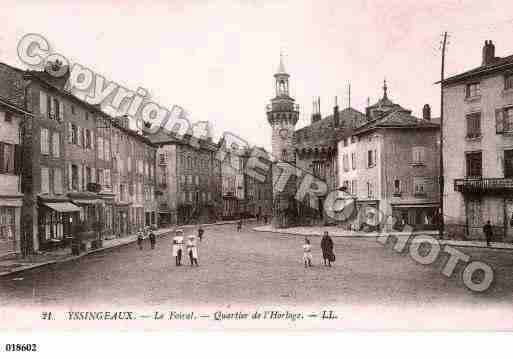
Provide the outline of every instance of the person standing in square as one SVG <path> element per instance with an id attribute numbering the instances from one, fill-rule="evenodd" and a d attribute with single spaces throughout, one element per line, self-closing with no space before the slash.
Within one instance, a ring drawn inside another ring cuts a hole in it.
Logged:
<path id="1" fill-rule="evenodd" d="M 183 230 L 179 229 L 178 228 L 175 232 L 175 236 L 173 238 L 173 243 L 172 252 L 175 259 L 176 266 L 181 266 L 181 261 L 183 249 L 183 240 L 184 242 L 183 234 Z"/>
<path id="2" fill-rule="evenodd" d="M 198 254 L 197 241 L 195 236 L 193 235 L 189 235 L 188 237 L 187 244 L 186 244 L 191 266 L 195 265 L 199 267 L 198 260 Z"/>
<path id="3" fill-rule="evenodd" d="M 303 246 L 303 258 L 305 269 L 306 267 L 310 267 L 313 265 L 311 264 L 312 258 L 312 252 L 311 254 L 312 247 L 308 238 L 309 237 L 305 237 L 305 240 Z"/>

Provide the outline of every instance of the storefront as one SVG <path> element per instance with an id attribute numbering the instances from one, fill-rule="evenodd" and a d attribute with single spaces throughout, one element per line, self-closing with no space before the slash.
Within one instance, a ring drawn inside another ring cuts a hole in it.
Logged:
<path id="1" fill-rule="evenodd" d="M 20 198 L 0 198 L 0 257 L 11 254 L 21 252 L 20 235 L 20 228 L 21 200 Z"/>
<path id="2" fill-rule="evenodd" d="M 392 215 L 395 219 L 394 230 L 402 230 L 403 225 L 408 225 L 417 230 L 433 230 L 437 229 L 437 221 L 439 209 L 439 203 L 396 203 L 391 205 L 392 207 Z"/>
<path id="3" fill-rule="evenodd" d="M 122 237 L 131 234 L 130 221 L 130 207 L 131 203 L 127 202 L 116 202 L 114 206 L 114 229 L 115 233 L 118 237 Z"/>
<path id="4" fill-rule="evenodd" d="M 38 205 L 38 232 L 39 248 L 42 250 L 50 250 L 55 248 L 69 245 L 73 234 L 73 225 L 79 222 L 80 216 L 81 208 L 66 200 L 53 201 L 40 199 Z"/>
<path id="5" fill-rule="evenodd" d="M 92 192 L 77 192 L 75 193 L 69 193 L 68 196 L 71 202 L 81 208 L 81 216 L 80 220 L 89 225 L 93 225 L 101 220 L 101 213 L 103 209 L 104 202 L 99 195 Z"/>

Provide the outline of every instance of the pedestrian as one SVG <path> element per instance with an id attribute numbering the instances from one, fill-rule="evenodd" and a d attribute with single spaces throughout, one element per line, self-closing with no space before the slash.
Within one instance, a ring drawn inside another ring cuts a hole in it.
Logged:
<path id="1" fill-rule="evenodd" d="M 172 251 L 173 255 L 175 258 L 176 266 L 181 266 L 181 262 L 183 247 L 183 230 L 179 229 L 178 228 L 175 232 L 175 236 L 173 238 L 173 244 Z"/>
<path id="2" fill-rule="evenodd" d="M 264 217 L 264 224 L 266 225 L 268 221 L 267 216 L 267 214 L 265 214 Z"/>
<path id="3" fill-rule="evenodd" d="M 237 232 L 240 232 L 242 228 L 242 218 L 238 220 L 237 225 Z"/>
<path id="4" fill-rule="evenodd" d="M 195 263 L 197 267 L 198 265 L 199 267 L 198 260 L 198 256 L 197 241 L 195 236 L 194 235 L 190 235 L 188 236 L 187 245 L 187 249 L 190 261 L 190 265 L 193 266 Z"/>
<path id="5" fill-rule="evenodd" d="M 311 263 L 312 259 L 311 248 L 312 248 L 309 240 L 308 237 L 305 237 L 305 242 L 303 246 L 303 259 L 305 268 L 307 267 L 311 267 L 312 265 Z"/>
<path id="6" fill-rule="evenodd" d="M 151 249 L 155 249 L 156 241 L 156 236 L 153 230 L 151 228 L 148 236 L 150 241 Z"/>
<path id="7" fill-rule="evenodd" d="M 198 230 L 198 233 L 199 241 L 202 242 L 202 238 L 204 233 L 204 229 L 200 226 Z"/>
<path id="8" fill-rule="evenodd" d="M 486 243 L 488 247 L 489 247 L 493 237 L 493 231 L 492 226 L 490 222 L 490 220 L 489 219 L 483 227 L 483 231 L 486 239 Z"/>
<path id="9" fill-rule="evenodd" d="M 333 250 L 333 242 L 327 231 L 325 231 L 323 236 L 321 240 L 321 248 L 323 255 L 324 265 L 327 266 L 331 267 L 331 262 L 335 262 L 335 256 Z"/>
<path id="10" fill-rule="evenodd" d="M 259 225 L 260 222 L 260 213 L 257 213 L 256 216 L 256 220 Z"/>
<path id="11" fill-rule="evenodd" d="M 143 248 L 143 243 L 144 237 L 142 229 L 140 229 L 137 234 L 137 243 L 140 250 L 144 249 Z"/>

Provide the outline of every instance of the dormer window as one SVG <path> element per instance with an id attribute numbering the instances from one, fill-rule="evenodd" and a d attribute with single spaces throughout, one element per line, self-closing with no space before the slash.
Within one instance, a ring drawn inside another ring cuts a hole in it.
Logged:
<path id="1" fill-rule="evenodd" d="M 466 88 L 466 97 L 469 98 L 477 97 L 481 95 L 480 90 L 480 84 L 478 83 L 470 83 L 472 84 L 468 84 Z"/>

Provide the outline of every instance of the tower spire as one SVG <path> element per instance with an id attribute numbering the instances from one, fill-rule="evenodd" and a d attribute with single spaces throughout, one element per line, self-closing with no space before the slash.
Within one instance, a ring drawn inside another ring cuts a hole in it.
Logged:
<path id="1" fill-rule="evenodd" d="M 386 77 L 384 80 L 383 90 L 384 92 L 383 98 L 385 99 L 389 98 L 387 96 L 387 92 L 388 86 L 387 88 Z"/>

